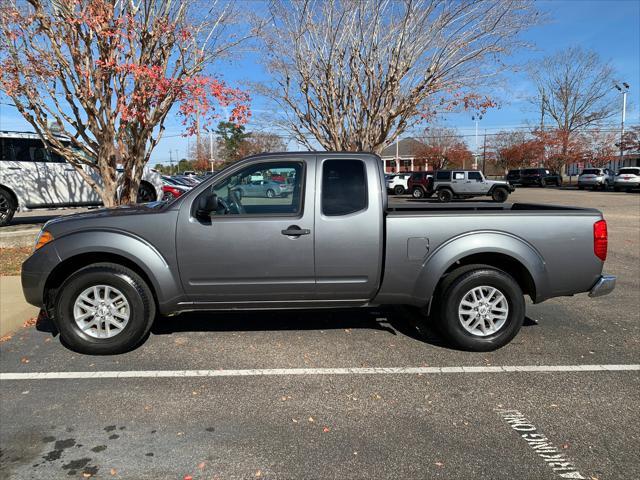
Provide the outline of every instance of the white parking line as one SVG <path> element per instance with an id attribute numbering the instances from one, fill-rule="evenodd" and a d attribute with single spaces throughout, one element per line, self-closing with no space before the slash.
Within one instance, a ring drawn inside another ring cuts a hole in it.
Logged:
<path id="1" fill-rule="evenodd" d="M 305 375 L 367 375 L 390 374 L 459 374 L 531 372 L 587 372 L 640 371 L 640 364 L 632 364 L 596 365 L 556 365 L 542 366 L 534 365 L 512 366 L 483 366 L 425 367 L 381 367 L 359 368 L 315 368 L 261 369 L 197 370 L 98 371 L 67 372 L 0 373 L 0 381 L 15 380 L 79 379 L 128 378 L 167 378 L 200 377 L 278 376 Z"/>

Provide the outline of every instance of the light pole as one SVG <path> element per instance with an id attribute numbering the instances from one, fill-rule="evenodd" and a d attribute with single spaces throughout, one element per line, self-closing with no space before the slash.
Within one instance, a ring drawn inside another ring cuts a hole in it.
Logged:
<path id="1" fill-rule="evenodd" d="M 478 113 L 476 113 L 476 114 L 472 116 L 472 121 L 475 121 L 475 149 L 473 169 L 477 171 L 478 163 L 479 152 L 478 133 L 478 125 L 479 121 L 483 118 L 482 114 Z"/>
<path id="2" fill-rule="evenodd" d="M 624 130 L 626 115 L 626 100 L 627 94 L 630 88 L 628 83 L 622 81 L 622 86 L 615 84 L 615 88 L 622 93 L 623 100 L 622 111 L 621 127 L 620 140 L 620 156 L 621 166 L 623 161 L 624 153 Z"/>

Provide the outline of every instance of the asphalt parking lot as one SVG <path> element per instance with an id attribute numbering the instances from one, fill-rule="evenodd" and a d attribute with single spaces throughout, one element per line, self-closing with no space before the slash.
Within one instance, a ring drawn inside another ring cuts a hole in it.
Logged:
<path id="1" fill-rule="evenodd" d="M 0 474 L 0 478 L 253 479 L 487 478 L 542 479 L 567 478 L 604 479 L 640 479 L 640 250 L 640 198 L 638 194 L 533 188 L 517 190 L 509 200 L 589 206 L 601 209 L 609 223 L 609 253 L 605 271 L 618 276 L 617 289 L 609 296 L 591 299 L 584 295 L 527 305 L 527 322 L 513 342 L 495 353 L 471 353 L 450 349 L 432 330 L 421 338 L 401 311 L 386 308 L 352 311 L 187 314 L 157 321 L 147 342 L 129 354 L 106 357 L 83 356 L 67 350 L 48 332 L 46 320 L 0 345 Z M 12 379 L 11 374 L 34 374 Z"/>

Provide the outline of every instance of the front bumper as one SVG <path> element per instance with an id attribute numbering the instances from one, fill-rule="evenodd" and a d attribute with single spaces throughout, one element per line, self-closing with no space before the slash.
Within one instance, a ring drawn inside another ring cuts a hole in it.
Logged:
<path id="1" fill-rule="evenodd" d="M 589 297 L 597 297 L 606 295 L 610 293 L 614 290 L 616 283 L 616 276 L 610 275 L 602 275 L 591 289 L 589 292 Z"/>

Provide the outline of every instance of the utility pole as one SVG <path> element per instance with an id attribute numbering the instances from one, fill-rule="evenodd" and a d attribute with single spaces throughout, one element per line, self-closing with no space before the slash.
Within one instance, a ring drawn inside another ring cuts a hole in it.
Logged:
<path id="1" fill-rule="evenodd" d="M 209 153 L 210 157 L 211 171 L 213 172 L 214 159 L 213 156 L 213 132 L 211 131 L 209 131 Z"/>
<path id="2" fill-rule="evenodd" d="M 483 153 L 483 158 L 482 169 L 483 177 L 485 173 L 486 157 L 486 127 L 484 130 Z"/>
<path id="3" fill-rule="evenodd" d="M 621 167 L 623 162 L 624 156 L 624 135 L 625 131 L 626 109 L 626 100 L 627 94 L 630 88 L 628 83 L 622 81 L 622 87 L 615 83 L 615 88 L 622 93 L 623 98 L 622 113 L 621 125 L 620 140 L 620 165 Z"/>
<path id="4" fill-rule="evenodd" d="M 540 130 L 544 132 L 544 121 L 545 105 L 546 97 L 544 92 L 542 93 L 541 106 L 541 111 L 540 126 Z"/>
<path id="5" fill-rule="evenodd" d="M 171 150 L 169 151 L 170 155 L 170 162 L 169 175 L 173 174 L 172 173 L 173 161 L 172 152 Z"/>
<path id="6" fill-rule="evenodd" d="M 479 113 L 476 113 L 476 114 L 472 116 L 472 121 L 475 121 L 475 151 L 473 169 L 477 170 L 477 166 L 479 155 L 478 131 L 478 124 L 480 120 L 482 120 L 483 116 Z"/>

